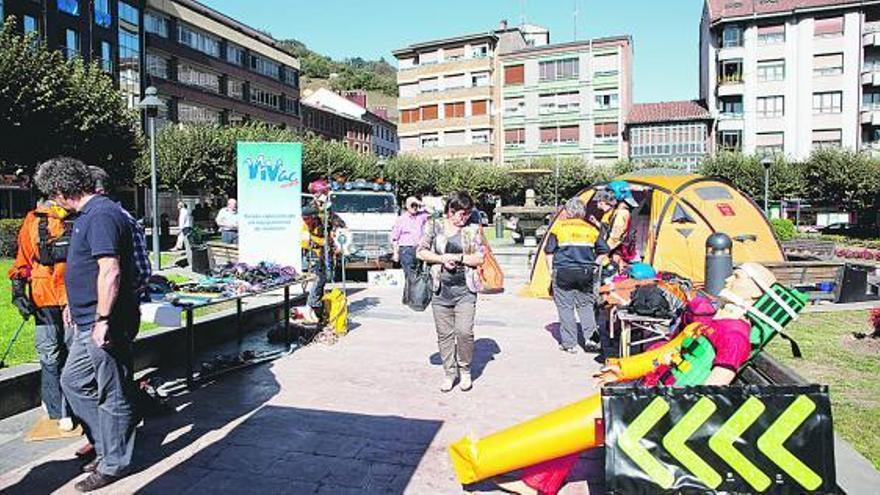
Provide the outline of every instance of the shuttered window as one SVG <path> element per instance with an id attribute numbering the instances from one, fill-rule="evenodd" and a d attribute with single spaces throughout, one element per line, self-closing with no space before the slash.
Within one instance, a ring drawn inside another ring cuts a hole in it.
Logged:
<path id="1" fill-rule="evenodd" d="M 554 127 L 549 128 L 540 128 L 540 143 L 545 144 L 555 143 L 557 139 L 558 133 L 558 128 Z"/>
<path id="2" fill-rule="evenodd" d="M 619 133 L 618 126 L 618 122 L 610 122 L 606 123 L 595 123 L 595 136 L 598 138 L 616 138 Z"/>
<path id="3" fill-rule="evenodd" d="M 434 120 L 438 118 L 438 105 L 429 105 L 421 107 L 421 120 Z"/>
<path id="4" fill-rule="evenodd" d="M 456 102 L 454 103 L 446 103 L 444 106 L 444 112 L 445 118 L 460 118 L 465 116 L 465 102 Z"/>
<path id="5" fill-rule="evenodd" d="M 455 132 L 448 132 L 444 133 L 444 146 L 459 146 L 465 144 L 465 131 L 457 131 Z"/>
<path id="6" fill-rule="evenodd" d="M 401 111 L 401 122 L 406 124 L 407 123 L 414 123 L 419 122 L 420 118 L 420 111 L 417 107 L 416 109 L 406 109 Z"/>
<path id="7" fill-rule="evenodd" d="M 522 145 L 525 141 L 525 133 L 524 129 L 505 129 L 505 145 Z"/>
<path id="8" fill-rule="evenodd" d="M 565 126 L 559 128 L 559 141 L 563 143 L 577 143 L 579 140 L 579 126 L 575 125 L 576 126 Z"/>
<path id="9" fill-rule="evenodd" d="M 474 116 L 487 114 L 487 100 L 475 100 L 471 102 L 472 110 L 472 115 Z"/>
<path id="10" fill-rule="evenodd" d="M 456 89 L 465 87 L 465 74 L 457 74 L 457 75 L 444 76 L 444 88 L 447 90 L 452 89 Z"/>
<path id="11" fill-rule="evenodd" d="M 814 75 L 822 76 L 835 75 L 843 74 L 843 67 L 844 59 L 842 53 L 837 53 L 833 54 L 820 54 L 814 56 L 813 69 Z"/>
<path id="12" fill-rule="evenodd" d="M 844 30 L 844 18 L 840 16 L 838 17 L 815 19 L 814 24 L 814 32 L 815 36 L 828 37 L 842 35 Z"/>
<path id="13" fill-rule="evenodd" d="M 524 84 L 524 65 L 516 65 L 514 66 L 508 66 L 504 68 L 505 82 L 506 85 L 520 85 Z"/>

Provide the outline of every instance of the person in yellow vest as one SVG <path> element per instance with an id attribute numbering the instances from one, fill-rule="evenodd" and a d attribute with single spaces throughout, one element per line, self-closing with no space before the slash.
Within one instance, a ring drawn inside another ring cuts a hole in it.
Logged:
<path id="1" fill-rule="evenodd" d="M 586 352 L 599 352 L 599 347 L 590 339 L 597 328 L 595 311 L 597 299 L 593 291 L 594 277 L 598 276 L 597 269 L 600 262 L 598 258 L 608 253 L 609 249 L 599 230 L 585 220 L 586 210 L 584 203 L 579 198 L 571 198 L 564 206 L 564 219 L 555 222 L 549 233 L 544 248 L 549 269 L 552 274 L 552 292 L 559 316 L 560 324 L 560 350 L 576 354 L 578 342 L 578 325 L 575 312 L 580 319 L 581 335 Z"/>
<path id="2" fill-rule="evenodd" d="M 303 222 L 302 248 L 306 251 L 308 260 L 308 271 L 316 276 L 316 280 L 310 290 L 307 303 L 311 311 L 305 317 L 306 322 L 317 322 L 322 318 L 324 289 L 327 281 L 327 273 L 332 267 L 329 259 L 325 253 L 326 246 L 333 243 L 333 234 L 336 229 L 345 227 L 344 221 L 330 210 L 330 186 L 325 180 L 317 180 L 309 184 L 308 191 L 315 196 L 313 202 L 302 210 Z M 331 251 L 331 256 L 335 256 L 335 252 Z"/>

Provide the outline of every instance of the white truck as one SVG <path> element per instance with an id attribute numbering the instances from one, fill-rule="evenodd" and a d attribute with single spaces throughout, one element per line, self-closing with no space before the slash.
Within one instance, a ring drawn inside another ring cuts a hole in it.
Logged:
<path id="1" fill-rule="evenodd" d="M 347 267 L 354 269 L 384 269 L 393 267 L 391 233 L 399 213 L 396 197 L 393 192 L 381 186 L 359 181 L 354 183 L 349 183 L 331 193 L 331 209 L 344 221 L 352 240 L 351 254 L 347 259 Z"/>

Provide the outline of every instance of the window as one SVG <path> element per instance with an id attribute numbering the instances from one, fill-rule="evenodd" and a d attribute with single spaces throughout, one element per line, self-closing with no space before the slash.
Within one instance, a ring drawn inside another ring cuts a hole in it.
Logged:
<path id="1" fill-rule="evenodd" d="M 219 93 L 219 75 L 201 68 L 189 65 L 182 64 L 178 66 L 177 75 L 178 82 L 198 87 L 217 93 Z"/>
<path id="2" fill-rule="evenodd" d="M 813 72 L 814 76 L 830 76 L 843 74 L 843 65 L 844 61 L 842 53 L 837 53 L 835 54 L 826 54 L 814 55 L 813 68 Z"/>
<path id="3" fill-rule="evenodd" d="M 199 124 L 215 124 L 219 123 L 220 117 L 220 112 L 206 107 L 180 102 L 178 105 L 178 120 L 180 123 Z"/>
<path id="4" fill-rule="evenodd" d="M 488 112 L 488 100 L 475 100 L 471 102 L 471 115 L 473 116 L 486 115 Z"/>
<path id="5" fill-rule="evenodd" d="M 785 78 L 785 60 L 766 60 L 764 61 L 759 61 L 757 65 L 757 77 L 760 82 L 783 81 Z"/>
<path id="6" fill-rule="evenodd" d="M 169 35 L 169 22 L 168 18 L 161 14 L 151 11 L 146 11 L 144 15 L 145 31 L 167 39 Z"/>
<path id="7" fill-rule="evenodd" d="M 471 82 L 472 87 L 485 87 L 490 85 L 490 79 L 489 72 L 478 72 L 471 74 Z"/>
<path id="8" fill-rule="evenodd" d="M 80 44 L 80 39 L 79 34 L 76 30 L 70 29 L 65 29 L 65 39 L 64 52 L 67 59 L 71 60 L 79 54 Z"/>
<path id="9" fill-rule="evenodd" d="M 738 84 L 743 82 L 743 66 L 741 58 L 735 60 L 723 61 L 719 70 L 719 84 Z"/>
<path id="10" fill-rule="evenodd" d="M 215 37 L 181 22 L 178 25 L 178 42 L 203 53 L 216 57 L 220 56 L 220 41 Z"/>
<path id="11" fill-rule="evenodd" d="M 454 132 L 444 132 L 444 146 L 460 146 L 466 144 L 465 139 L 465 131 L 456 131 Z"/>
<path id="12" fill-rule="evenodd" d="M 880 92 L 865 92 L 863 96 L 862 108 L 866 110 L 875 110 L 880 109 Z"/>
<path id="13" fill-rule="evenodd" d="M 430 135 L 424 135 L 420 137 L 420 144 L 422 148 L 433 148 L 439 146 L 439 138 L 437 134 L 432 134 Z"/>
<path id="14" fill-rule="evenodd" d="M 485 130 L 476 130 L 472 131 L 471 140 L 473 144 L 490 144 L 491 131 L 487 129 Z"/>
<path id="15" fill-rule="evenodd" d="M 730 118 L 740 118 L 743 114 L 743 105 L 742 96 L 736 97 L 725 97 L 719 99 L 719 110 L 722 116 Z"/>
<path id="16" fill-rule="evenodd" d="M 504 116 L 520 116 L 524 115 L 525 111 L 525 102 L 523 97 L 518 97 L 514 98 L 506 98 L 504 101 Z"/>
<path id="17" fill-rule="evenodd" d="M 147 73 L 154 77 L 169 79 L 168 60 L 164 57 L 157 54 L 148 52 L 146 56 L 146 65 Z"/>
<path id="18" fill-rule="evenodd" d="M 618 108 L 619 104 L 619 97 L 617 92 L 611 93 L 595 94 L 595 108 L 600 109 L 611 109 Z"/>
<path id="19" fill-rule="evenodd" d="M 760 118 L 771 118 L 782 117 L 784 114 L 784 96 L 770 96 L 768 97 L 761 97 L 757 98 L 757 116 Z"/>
<path id="20" fill-rule="evenodd" d="M 594 76 L 598 77 L 609 76 L 613 76 L 618 74 L 618 57 L 616 53 L 606 54 L 595 56 L 593 59 L 593 68 Z"/>
<path id="21" fill-rule="evenodd" d="M 231 63 L 240 66 L 244 66 L 245 62 L 245 49 L 231 42 L 227 42 L 226 49 L 226 60 Z"/>
<path id="22" fill-rule="evenodd" d="M 758 133 L 756 136 L 756 155 L 761 156 L 781 154 L 784 152 L 784 133 L 780 132 L 772 132 L 770 133 Z"/>
<path id="23" fill-rule="evenodd" d="M 784 23 L 779 25 L 765 26 L 758 26 L 758 45 L 770 45 L 784 43 L 785 39 L 785 27 Z"/>
<path id="24" fill-rule="evenodd" d="M 57 0 L 57 6 L 58 10 L 67 14 L 75 16 L 79 16 L 79 0 Z"/>
<path id="25" fill-rule="evenodd" d="M 569 79 L 577 79 L 579 72 L 577 58 L 568 58 L 553 61 L 539 62 L 539 77 L 540 81 L 553 81 Z"/>
<path id="26" fill-rule="evenodd" d="M 250 98 L 252 103 L 258 105 L 275 109 L 279 109 L 280 107 L 279 95 L 268 90 L 257 86 L 250 86 Z"/>
<path id="27" fill-rule="evenodd" d="M 539 114 L 548 114 L 560 112 L 565 112 L 578 111 L 580 104 L 579 92 L 567 92 L 565 93 L 558 93 L 544 94 L 539 96 Z"/>
<path id="28" fill-rule="evenodd" d="M 275 79 L 280 79 L 280 65 L 272 61 L 260 56 L 251 54 L 251 68 L 258 73 Z"/>
<path id="29" fill-rule="evenodd" d="M 113 65 L 112 50 L 112 46 L 110 42 L 101 40 L 101 53 L 100 66 L 105 72 L 112 73 Z"/>
<path id="30" fill-rule="evenodd" d="M 579 125 L 572 125 L 570 126 L 565 126 L 559 127 L 559 142 L 565 144 L 574 144 L 579 142 Z"/>
<path id="31" fill-rule="evenodd" d="M 444 104 L 444 115 L 446 119 L 455 118 L 463 118 L 465 115 L 465 102 L 455 102 L 453 103 L 448 103 Z"/>
<path id="32" fill-rule="evenodd" d="M 489 47 L 486 43 L 482 45 L 478 45 L 471 48 L 471 57 L 477 59 L 486 58 L 489 54 Z"/>
<path id="33" fill-rule="evenodd" d="M 419 81 L 419 89 L 421 93 L 432 93 L 438 91 L 438 78 L 429 78 L 427 79 L 423 79 Z"/>
<path id="34" fill-rule="evenodd" d="M 418 83 L 414 83 L 410 84 L 401 84 L 399 87 L 399 98 L 411 98 L 416 97 L 419 93 L 419 87 Z"/>
<path id="35" fill-rule="evenodd" d="M 138 34 L 120 26 L 119 31 L 119 41 L 118 45 L 119 55 L 120 89 L 131 98 L 141 98 L 140 77 L 140 43 Z"/>
<path id="36" fill-rule="evenodd" d="M 234 98 L 239 99 L 244 99 L 244 82 L 240 80 L 229 78 L 227 81 L 227 95 Z"/>
<path id="37" fill-rule="evenodd" d="M 118 2 L 118 13 L 120 20 L 124 21 L 134 26 L 139 26 L 139 10 L 135 7 L 124 2 Z"/>
<path id="38" fill-rule="evenodd" d="M 505 85 L 520 85 L 524 84 L 524 66 L 522 64 L 518 65 L 508 66 L 504 68 L 504 81 Z"/>
<path id="39" fill-rule="evenodd" d="M 285 112 L 294 115 L 300 115 L 300 104 L 298 100 L 294 98 L 288 97 L 285 96 L 284 100 L 285 104 Z"/>
<path id="40" fill-rule="evenodd" d="M 842 145 L 842 133 L 841 129 L 828 129 L 824 130 L 813 130 L 812 135 L 812 144 L 814 149 L 835 148 L 840 148 Z"/>
<path id="41" fill-rule="evenodd" d="M 465 51 L 464 46 L 460 46 L 462 47 L 450 48 L 444 50 L 444 56 L 445 60 L 450 61 L 454 61 L 463 59 L 465 55 Z"/>
<path id="42" fill-rule="evenodd" d="M 445 90 L 449 90 L 463 88 L 466 86 L 464 74 L 457 74 L 453 75 L 444 76 L 443 81 Z"/>
<path id="43" fill-rule="evenodd" d="M 32 33 L 38 33 L 39 31 L 36 17 L 25 15 L 23 17 L 23 27 L 25 35 Z"/>
<path id="44" fill-rule="evenodd" d="M 723 28 L 722 35 L 722 48 L 740 47 L 743 46 L 743 31 L 741 26 L 737 25 L 728 25 Z"/>
<path id="45" fill-rule="evenodd" d="M 639 126 L 630 129 L 631 156 L 635 159 L 649 159 L 653 160 L 697 163 L 700 158 L 687 155 L 702 155 L 706 154 L 707 125 L 703 123 L 679 123 L 663 125 Z"/>
<path id="46" fill-rule="evenodd" d="M 815 37 L 834 37 L 843 35 L 844 27 L 844 19 L 841 15 L 837 17 L 823 18 L 814 19 L 814 33 Z"/>
<path id="47" fill-rule="evenodd" d="M 829 92 L 813 93 L 813 110 L 814 114 L 824 114 L 841 113 L 842 109 L 842 92 Z"/>
<path id="48" fill-rule="evenodd" d="M 106 28 L 110 27 L 112 23 L 112 18 L 109 6 L 109 0 L 94 0 L 94 21 L 96 25 Z"/>
<path id="49" fill-rule="evenodd" d="M 505 129 L 505 146 L 512 147 L 516 147 L 524 145 L 525 141 L 525 130 L 521 128 L 517 129 Z"/>
<path id="50" fill-rule="evenodd" d="M 284 71 L 284 82 L 289 86 L 295 88 L 299 88 L 299 73 L 295 68 L 285 66 Z"/>
<path id="51" fill-rule="evenodd" d="M 438 105 L 429 105 L 421 107 L 421 121 L 430 120 L 434 120 L 438 119 Z"/>
<path id="52" fill-rule="evenodd" d="M 400 149 L 402 152 L 406 152 L 418 149 L 420 146 L 420 141 L 418 136 L 411 136 L 407 137 L 400 137 Z"/>
<path id="53" fill-rule="evenodd" d="M 594 125 L 595 137 L 597 142 L 604 143 L 615 142 L 618 140 L 619 130 L 618 122 L 608 122 L 606 123 L 595 123 Z"/>
<path id="54" fill-rule="evenodd" d="M 742 147 L 742 131 L 718 131 L 718 137 L 719 147 L 724 150 L 729 151 L 740 151 Z"/>
<path id="55" fill-rule="evenodd" d="M 420 109 L 416 108 L 417 109 L 409 109 L 401 110 L 401 122 L 405 124 L 410 123 L 416 123 L 420 121 Z"/>
<path id="56" fill-rule="evenodd" d="M 429 65 L 438 63 L 438 54 L 437 50 L 432 52 L 419 53 L 419 65 Z"/>

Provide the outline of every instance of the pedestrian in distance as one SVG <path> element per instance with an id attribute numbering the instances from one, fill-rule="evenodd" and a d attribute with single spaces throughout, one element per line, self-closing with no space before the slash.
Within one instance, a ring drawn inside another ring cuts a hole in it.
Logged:
<path id="1" fill-rule="evenodd" d="M 228 198 L 226 207 L 220 209 L 215 219 L 215 221 L 221 233 L 222 242 L 229 244 L 238 244 L 238 228 L 239 224 L 238 220 L 237 201 L 233 198 Z"/>
<path id="2" fill-rule="evenodd" d="M 558 220 L 548 234 L 544 249 L 549 270 L 552 274 L 551 283 L 551 290 L 560 320 L 560 349 L 569 353 L 576 353 L 579 340 L 577 316 L 579 317 L 581 330 L 580 335 L 584 343 L 584 350 L 588 352 L 599 352 L 599 348 L 591 339 L 597 329 L 596 316 L 597 298 L 593 289 L 594 279 L 598 276 L 597 269 L 601 261 L 597 258 L 608 253 L 609 249 L 597 228 L 585 220 L 586 211 L 584 203 L 579 198 L 572 198 L 564 205 L 564 219 Z"/>
<path id="3" fill-rule="evenodd" d="M 454 192 L 447 197 L 443 219 L 432 221 L 427 225 L 417 252 L 417 258 L 431 265 L 434 287 L 432 306 L 438 340 L 439 351 L 445 375 L 440 390 L 444 392 L 451 392 L 457 380 L 461 390 L 466 391 L 472 389 L 472 379 L 470 371 L 474 350 L 474 323 L 477 295 L 481 288 L 481 282 L 477 269 L 484 261 L 484 242 L 478 225 L 467 224 L 475 204 L 468 192 Z"/>
<path id="4" fill-rule="evenodd" d="M 173 250 L 178 251 L 182 250 L 186 247 L 187 237 L 193 228 L 193 215 L 189 208 L 183 201 L 179 201 L 177 205 L 178 209 L 178 223 L 177 225 L 179 230 L 176 243 Z"/>
<path id="5" fill-rule="evenodd" d="M 90 475 L 74 485 L 79 492 L 90 492 L 110 485 L 128 473 L 135 444 L 135 422 L 132 353 L 132 341 L 139 327 L 140 317 L 137 296 L 137 282 L 131 222 L 121 206 L 103 195 L 95 194 L 95 185 L 88 166 L 75 159 L 60 156 L 41 164 L 35 176 L 35 183 L 45 195 L 67 210 L 79 212 L 72 230 L 65 277 L 68 305 L 63 318 L 75 329 L 69 356 L 61 377 L 62 388 L 76 417 L 80 419 L 95 448 L 96 459 L 82 467 Z"/>
<path id="6" fill-rule="evenodd" d="M 400 264 L 407 278 L 416 270 L 418 263 L 416 256 L 416 251 L 423 235 L 425 226 L 429 216 L 427 212 L 423 210 L 421 202 L 415 197 L 406 198 L 404 212 L 399 216 L 392 230 L 393 261 Z"/>

